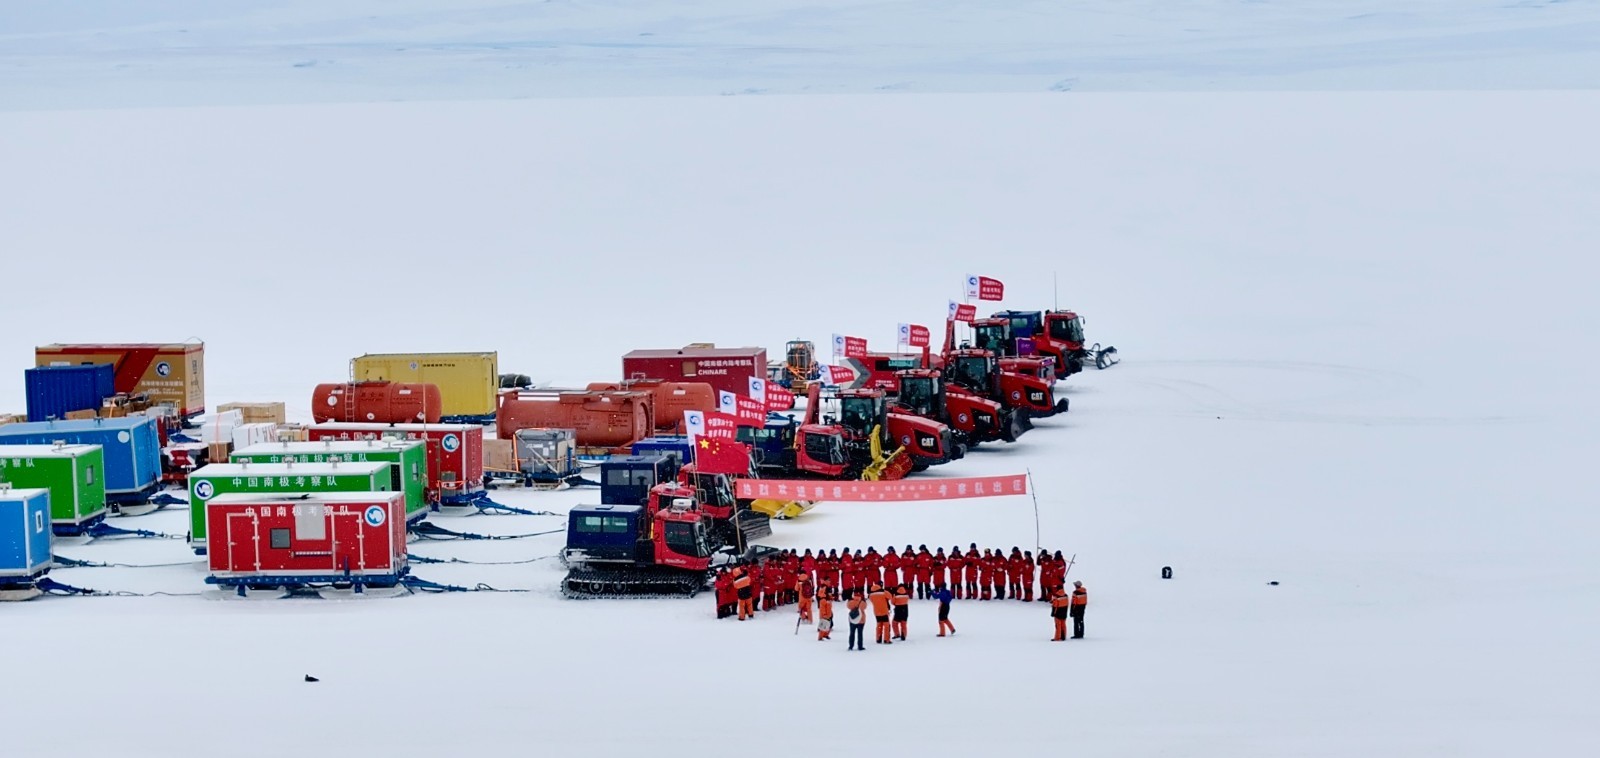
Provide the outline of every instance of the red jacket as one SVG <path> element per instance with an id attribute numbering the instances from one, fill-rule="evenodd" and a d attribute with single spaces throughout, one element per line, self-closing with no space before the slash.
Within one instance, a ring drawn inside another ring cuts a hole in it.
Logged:
<path id="1" fill-rule="evenodd" d="M 900 584 L 902 581 L 900 574 L 900 570 L 902 566 L 902 558 L 896 553 L 890 552 L 883 558 L 882 563 L 884 571 L 884 579 L 886 584 L 891 586 Z"/>
<path id="2" fill-rule="evenodd" d="M 918 552 L 915 560 L 916 566 L 916 575 L 918 582 L 925 584 L 931 582 L 932 566 L 932 555 L 926 551 Z"/>
<path id="3" fill-rule="evenodd" d="M 947 562 L 946 558 L 939 555 L 935 555 L 930 558 L 931 576 L 931 581 L 935 584 L 944 584 L 946 575 L 945 571 Z"/>
<path id="4" fill-rule="evenodd" d="M 969 550 L 965 557 L 965 577 L 967 582 L 977 582 L 980 568 L 982 564 L 982 560 L 978 553 L 973 550 Z"/>
<path id="5" fill-rule="evenodd" d="M 961 582 L 963 579 L 963 572 L 965 564 L 965 559 L 960 553 L 953 553 L 947 559 L 946 564 L 949 570 L 950 580 L 952 584 Z"/>

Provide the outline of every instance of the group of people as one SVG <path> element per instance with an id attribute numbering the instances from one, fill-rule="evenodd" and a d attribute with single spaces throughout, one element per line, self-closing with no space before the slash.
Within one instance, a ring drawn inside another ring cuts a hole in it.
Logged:
<path id="1" fill-rule="evenodd" d="M 1040 551 L 1039 556 L 1014 546 L 1008 556 L 999 549 L 979 549 L 974 542 L 965 552 L 958 547 L 930 551 L 925 545 L 898 551 L 892 546 L 880 555 L 873 546 L 864 550 L 786 550 L 767 558 L 719 570 L 714 580 L 718 619 L 736 616 L 742 620 L 792 604 L 799 604 L 799 623 L 816 622 L 819 640 L 831 639 L 834 601 L 845 600 L 850 633 L 848 650 L 864 650 L 864 625 L 869 612 L 877 621 L 875 642 L 889 645 L 896 639 L 905 640 L 911 598 L 939 601 L 939 637 L 956 632 L 949 620 L 950 602 L 955 599 L 1011 599 L 1034 602 L 1036 582 L 1040 590 L 1037 600 L 1049 602 L 1058 640 L 1065 639 L 1065 618 L 1074 618 L 1074 639 L 1083 637 L 1087 592 L 1078 581 L 1069 595 L 1064 583 L 1071 563 L 1059 552 Z"/>

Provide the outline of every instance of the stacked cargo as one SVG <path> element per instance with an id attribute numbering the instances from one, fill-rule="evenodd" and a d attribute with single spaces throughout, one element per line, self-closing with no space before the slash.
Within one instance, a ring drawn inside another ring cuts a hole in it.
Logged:
<path id="1" fill-rule="evenodd" d="M 18 588 L 29 586 L 48 571 L 52 562 L 49 493 L 43 489 L 11 489 L 0 486 L 0 591 L 14 591 Z"/>
<path id="2" fill-rule="evenodd" d="M 352 362 L 353 380 L 357 382 L 375 382 L 379 381 L 434 385 L 439 391 L 441 421 L 451 423 L 488 424 L 495 418 L 499 380 L 497 354 L 493 352 L 459 353 L 369 354 L 357 358 Z M 366 419 L 329 419 L 337 421 L 362 421 Z"/>
<path id="3" fill-rule="evenodd" d="M 52 445 L 58 443 L 77 445 L 97 445 L 103 448 L 104 462 L 103 485 L 107 501 L 119 503 L 143 502 L 158 489 L 162 472 L 161 443 L 156 419 L 143 416 L 12 424 L 0 427 L 0 444 L 25 445 Z"/>
<path id="4" fill-rule="evenodd" d="M 154 404 L 171 406 L 179 417 L 187 421 L 204 413 L 204 343 L 180 343 L 176 344 L 53 344 L 36 348 L 36 365 L 41 367 L 52 366 L 74 366 L 84 364 L 110 364 L 114 366 L 114 392 L 129 395 L 144 394 Z"/>
<path id="5" fill-rule="evenodd" d="M 197 553 L 205 553 L 207 541 L 207 519 L 205 505 L 213 498 L 221 494 L 239 493 L 257 496 L 290 493 L 349 492 L 401 492 L 398 469 L 389 463 L 367 462 L 363 463 L 263 464 L 210 464 L 194 471 L 188 476 L 191 525 L 190 542 Z M 402 511 L 400 518 L 404 522 L 402 493 Z"/>
<path id="6" fill-rule="evenodd" d="M 405 495 L 405 519 L 408 523 L 425 517 L 429 507 L 427 458 L 425 442 L 408 440 L 358 441 L 338 441 L 327 440 L 316 442 L 292 442 L 270 443 L 235 449 L 230 458 L 231 463 L 267 464 L 284 463 L 350 463 L 385 462 L 399 470 L 400 486 L 395 488 Z"/>
<path id="7" fill-rule="evenodd" d="M 63 535 L 77 535 L 106 516 L 107 507 L 104 453 L 98 445 L 0 445 L 0 486 L 18 488 L 41 489 L 49 492 L 50 513 L 47 517 L 54 532 Z"/>
<path id="8" fill-rule="evenodd" d="M 426 443 L 430 486 L 443 504 L 465 504 L 484 496 L 484 435 L 482 426 L 463 424 L 403 424 L 325 423 L 314 425 L 306 430 L 310 441 L 383 440 L 388 439 L 419 440 Z"/>
<path id="9" fill-rule="evenodd" d="M 218 406 L 217 411 L 221 413 L 232 411 L 238 411 L 244 423 L 268 423 L 282 425 L 286 423 L 286 408 L 284 402 L 260 402 L 258 403 L 226 403 Z"/>
<path id="10" fill-rule="evenodd" d="M 210 574 L 206 583 L 235 588 L 242 597 L 249 588 L 294 588 L 318 585 L 349 586 L 360 592 L 366 587 L 395 587 L 408 571 L 404 496 L 399 492 L 360 491 L 286 494 L 256 493 L 215 495 L 196 509 L 204 515 L 204 529 L 217 537 L 207 559 Z"/>

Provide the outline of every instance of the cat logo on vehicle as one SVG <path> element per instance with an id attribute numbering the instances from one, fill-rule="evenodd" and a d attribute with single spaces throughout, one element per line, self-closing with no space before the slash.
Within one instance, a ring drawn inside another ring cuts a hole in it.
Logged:
<path id="1" fill-rule="evenodd" d="M 918 435 L 918 443 L 920 448 L 929 451 L 937 450 L 937 441 L 934 437 L 926 435 Z"/>
<path id="2" fill-rule="evenodd" d="M 1044 393 L 1038 390 L 1029 390 L 1029 398 L 1030 402 L 1043 404 L 1045 400 Z"/>
<path id="3" fill-rule="evenodd" d="M 368 525 L 374 527 L 380 527 L 386 522 L 387 514 L 384 508 L 378 505 L 372 505 L 365 510 L 363 518 Z"/>
<path id="4" fill-rule="evenodd" d="M 460 448 L 460 439 L 454 434 L 446 434 L 441 441 L 441 446 L 444 451 L 448 453 L 454 453 Z"/>

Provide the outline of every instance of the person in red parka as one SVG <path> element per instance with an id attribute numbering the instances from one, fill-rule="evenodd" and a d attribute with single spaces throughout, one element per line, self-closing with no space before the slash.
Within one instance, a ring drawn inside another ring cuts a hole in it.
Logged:
<path id="1" fill-rule="evenodd" d="M 833 596 L 837 597 L 840 590 L 840 583 L 839 560 L 836 552 L 830 550 L 828 556 L 818 561 L 818 580 L 819 586 L 831 589 Z"/>
<path id="2" fill-rule="evenodd" d="M 819 583 L 819 578 L 817 574 L 817 563 L 816 559 L 812 554 L 811 549 L 806 548 L 800 560 L 800 569 L 801 573 L 810 578 L 814 585 Z"/>
<path id="3" fill-rule="evenodd" d="M 716 619 L 722 619 L 728 617 L 731 610 L 735 608 L 737 602 L 732 577 L 726 569 L 721 569 L 715 576 L 714 585 L 716 608 Z"/>
<path id="4" fill-rule="evenodd" d="M 853 589 L 859 586 L 860 575 L 857 569 L 854 557 L 849 549 L 845 547 L 839 560 L 840 576 L 842 589 Z M 845 597 L 851 597 L 847 593 Z"/>
<path id="5" fill-rule="evenodd" d="M 763 561 L 756 561 L 751 564 L 747 573 L 751 595 L 750 615 L 754 615 L 756 611 L 760 611 L 761 599 L 764 588 L 764 574 L 766 570 Z"/>
<path id="6" fill-rule="evenodd" d="M 1019 548 L 1015 546 L 1006 560 L 1008 586 L 1010 597 L 1016 600 L 1022 599 L 1022 592 L 1023 556 Z"/>
<path id="7" fill-rule="evenodd" d="M 1019 567 L 1022 584 L 1023 597 L 1021 599 L 1025 602 L 1032 602 L 1034 598 L 1034 578 L 1035 560 L 1031 551 L 1024 551 L 1022 560 Z"/>
<path id="8" fill-rule="evenodd" d="M 978 588 L 980 599 L 986 601 L 992 599 L 992 582 L 995 565 L 993 557 L 988 549 L 984 549 L 982 555 L 977 561 L 978 569 Z"/>
<path id="9" fill-rule="evenodd" d="M 891 544 L 882 560 L 883 572 L 883 582 L 886 588 L 898 588 L 902 583 L 901 569 L 902 559 Z"/>
<path id="10" fill-rule="evenodd" d="M 929 599 L 932 595 L 932 555 L 925 545 L 920 545 L 916 554 L 915 565 L 915 576 L 917 588 L 916 593 L 918 599 Z"/>
<path id="11" fill-rule="evenodd" d="M 956 546 L 951 552 L 947 560 L 947 567 L 949 571 L 949 584 L 956 599 L 967 599 L 964 580 L 965 558 L 961 550 Z"/>
<path id="12" fill-rule="evenodd" d="M 979 583 L 981 563 L 982 560 L 974 543 L 969 548 L 965 556 L 965 579 L 967 586 L 968 597 L 972 599 L 978 599 L 979 593 Z"/>
<path id="13" fill-rule="evenodd" d="M 769 562 L 763 573 L 763 610 L 770 611 L 775 609 L 778 605 L 778 595 L 784 584 L 784 570 L 780 561 Z"/>
<path id="14" fill-rule="evenodd" d="M 882 583 L 882 576 L 883 556 L 876 551 L 875 547 L 869 546 L 865 556 L 858 556 L 858 563 L 863 569 L 865 584 L 869 586 L 874 583 Z"/>
<path id="15" fill-rule="evenodd" d="M 1005 599 L 1008 582 L 1008 563 L 1003 553 L 997 547 L 991 555 L 993 570 L 990 576 L 994 593 L 997 599 Z"/>
<path id="16" fill-rule="evenodd" d="M 930 574 L 934 593 L 947 588 L 946 575 L 947 557 L 940 546 L 932 556 L 930 562 L 931 573 Z"/>
<path id="17" fill-rule="evenodd" d="M 798 554 L 793 550 L 788 550 L 785 563 L 786 575 L 785 593 L 781 600 L 784 604 L 795 604 L 798 600 L 796 589 L 801 567 L 801 560 Z"/>

